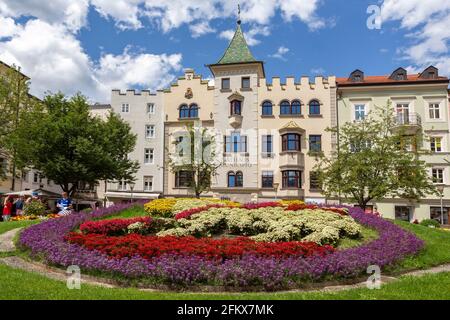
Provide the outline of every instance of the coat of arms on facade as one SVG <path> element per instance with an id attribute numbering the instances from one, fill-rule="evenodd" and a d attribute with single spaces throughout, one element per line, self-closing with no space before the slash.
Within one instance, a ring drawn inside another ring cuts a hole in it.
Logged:
<path id="1" fill-rule="evenodd" d="M 188 88 L 185 94 L 185 98 L 189 99 L 193 98 L 193 93 L 191 88 Z"/>

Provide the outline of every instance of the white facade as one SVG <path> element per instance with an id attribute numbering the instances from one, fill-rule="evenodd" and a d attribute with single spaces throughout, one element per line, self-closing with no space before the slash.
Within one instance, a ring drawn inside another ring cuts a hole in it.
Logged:
<path id="1" fill-rule="evenodd" d="M 125 93 L 118 90 L 113 90 L 111 98 L 111 109 L 130 125 L 133 133 L 137 135 L 137 139 L 135 148 L 133 152 L 129 154 L 129 158 L 138 161 L 141 166 L 135 176 L 134 185 L 123 181 L 118 181 L 108 182 L 106 188 L 106 198 L 110 201 L 137 199 L 148 199 L 158 197 L 163 191 L 164 136 L 164 127 L 163 96 L 161 92 L 153 94 L 148 91 L 135 92 L 134 90 L 127 90 Z"/>

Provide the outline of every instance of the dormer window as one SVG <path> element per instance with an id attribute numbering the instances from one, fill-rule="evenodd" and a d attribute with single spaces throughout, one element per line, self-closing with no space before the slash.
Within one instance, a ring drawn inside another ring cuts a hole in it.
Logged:
<path id="1" fill-rule="evenodd" d="M 238 100 L 232 100 L 230 104 L 230 115 L 241 115 L 242 109 L 242 102 Z"/>
<path id="2" fill-rule="evenodd" d="M 355 70 L 350 74 L 349 79 L 352 82 L 360 82 L 364 81 L 364 73 L 360 70 Z"/>
<path id="3" fill-rule="evenodd" d="M 438 69 L 433 66 L 431 66 L 427 68 L 419 75 L 420 80 L 421 79 L 437 79 L 439 76 Z"/>
<path id="4" fill-rule="evenodd" d="M 403 68 L 398 68 L 391 74 L 390 79 L 393 80 L 400 81 L 407 80 L 407 71 Z"/>

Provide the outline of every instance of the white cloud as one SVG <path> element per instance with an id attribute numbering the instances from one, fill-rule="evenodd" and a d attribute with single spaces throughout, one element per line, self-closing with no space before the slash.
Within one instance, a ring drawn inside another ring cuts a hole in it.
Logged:
<path id="1" fill-rule="evenodd" d="M 112 17 L 115 21 L 116 26 L 121 30 L 130 29 L 138 29 L 142 27 L 142 23 L 139 19 L 139 4 L 143 1 L 139 0 L 91 0 L 92 5 L 95 7 L 96 11 L 100 13 L 103 17 L 107 18 Z"/>
<path id="2" fill-rule="evenodd" d="M 20 65 L 23 71 L 32 78 L 31 92 L 40 97 L 47 91 L 61 91 L 68 95 L 80 91 L 97 101 L 109 101 L 111 88 L 126 88 L 136 86 L 151 89 L 164 87 L 175 78 L 175 73 L 181 69 L 182 54 L 153 54 L 144 52 L 134 53 L 129 47 L 119 54 L 103 53 L 98 62 L 92 60 L 84 50 L 77 36 L 79 30 L 87 26 L 87 19 L 89 8 L 96 10 L 103 17 L 112 20 L 118 29 L 139 29 L 149 22 L 165 33 L 185 25 L 189 28 L 194 38 L 215 31 L 211 24 L 216 19 L 236 17 L 238 0 L 170 0 L 54 0 L 50 1 L 34 0 L 0 0 L 0 59 L 8 63 Z M 292 7 L 287 6 L 286 2 L 281 0 L 249 0 L 242 4 L 241 18 L 249 26 L 245 33 L 246 39 L 250 46 L 257 45 L 260 41 L 259 37 L 270 35 L 270 22 L 278 10 L 286 20 L 300 19 L 312 29 L 318 28 L 321 20 L 314 15 L 319 5 L 319 0 L 287 0 Z M 234 29 L 221 32 L 220 37 L 230 39 L 234 33 Z"/>
<path id="3" fill-rule="evenodd" d="M 270 57 L 275 58 L 286 61 L 285 55 L 290 51 L 290 49 L 283 46 L 282 46 L 278 48 L 277 52 L 271 55 L 268 56 Z"/>
<path id="4" fill-rule="evenodd" d="M 325 69 L 321 67 L 317 68 L 314 68 L 310 70 L 312 74 L 317 75 L 324 75 L 325 73 Z"/>
<path id="5" fill-rule="evenodd" d="M 196 24 L 194 24 L 189 27 L 191 31 L 192 35 L 192 37 L 197 38 L 201 36 L 206 34 L 215 32 L 216 30 L 210 26 L 208 22 L 204 21 Z"/>
<path id="6" fill-rule="evenodd" d="M 0 39 L 7 37 L 11 37 L 16 35 L 16 34 L 20 32 L 21 28 L 21 26 L 16 24 L 14 20 L 15 19 L 10 18 L 0 17 L 0 27 L 1 25 L 0 32 Z"/>
<path id="7" fill-rule="evenodd" d="M 105 17 L 111 17 L 119 27 L 136 29 L 142 27 L 142 22 L 145 17 L 161 28 L 163 32 L 168 32 L 185 24 L 189 26 L 195 37 L 209 32 L 210 22 L 215 19 L 236 17 L 238 0 L 173 0 L 169 1 L 165 0 L 91 0 L 97 11 Z M 310 29 L 314 30 L 325 27 L 325 22 L 315 14 L 321 0 L 249 0 L 241 4 L 241 17 L 244 22 L 254 25 L 269 25 L 276 12 L 280 11 L 286 20 L 291 21 L 296 18 L 307 24 Z"/>
<path id="8" fill-rule="evenodd" d="M 270 28 L 267 26 L 253 25 L 248 31 L 244 31 L 244 36 L 246 41 L 249 46 L 253 46 L 258 45 L 261 41 L 255 37 L 260 36 L 266 36 L 270 35 Z M 219 35 L 219 38 L 225 39 L 229 41 L 234 37 L 235 31 L 234 29 L 223 30 Z"/>
<path id="9" fill-rule="evenodd" d="M 90 66 L 90 61 L 87 55 L 83 51 L 79 43 L 75 38 L 72 33 L 68 32 L 64 27 L 50 24 L 39 20 L 30 20 L 16 36 L 8 41 L 0 42 L 0 60 L 10 63 L 14 63 L 21 66 L 24 73 L 32 78 L 32 92 L 40 96 L 47 90 L 56 91 L 60 90 L 66 93 L 74 93 L 74 91 L 81 90 L 86 94 L 93 95 L 92 87 L 95 87 L 95 80 L 91 77 Z"/>
<path id="10" fill-rule="evenodd" d="M 423 1 L 421 0 L 385 0 L 382 7 L 382 18 L 384 22 L 391 21 L 399 21 L 401 28 L 409 32 L 406 36 L 409 41 L 409 46 L 397 51 L 407 60 L 414 64 L 408 68 L 411 70 L 419 70 L 431 64 L 435 65 L 443 74 L 450 74 L 450 56 L 449 52 L 450 30 L 450 1 L 432 0 Z"/>
<path id="11" fill-rule="evenodd" d="M 53 24 L 62 24 L 72 31 L 76 31 L 85 26 L 87 22 L 87 16 L 89 5 L 89 0 L 73 0 L 69 1 L 65 0 L 54 0 L 50 1 L 34 0 L 2 0 L 0 3 L 0 16 L 16 18 L 24 16 L 31 16 Z"/>
<path id="12" fill-rule="evenodd" d="M 319 0 L 281 0 L 279 5 L 283 15 L 289 22 L 295 17 L 307 24 L 311 30 L 315 30 L 320 29 L 325 27 L 325 21 L 319 18 L 315 13 L 319 5 Z"/>
<path id="13" fill-rule="evenodd" d="M 60 91 L 66 94 L 73 94 L 79 91 L 96 101 L 104 102 L 110 100 L 110 90 L 114 88 L 124 89 L 135 86 L 151 89 L 161 88 L 173 80 L 175 72 L 180 70 L 181 55 L 177 54 L 169 55 L 155 55 L 144 53 L 134 54 L 127 48 L 121 55 L 104 54 L 98 64 L 92 61 L 82 48 L 80 43 L 71 32 L 61 25 L 54 25 L 38 20 L 29 20 L 14 38 L 0 42 L 0 60 L 21 66 L 24 73 L 31 77 L 32 81 L 31 88 L 32 93 L 40 97 L 47 91 L 55 92 Z"/>
<path id="14" fill-rule="evenodd" d="M 174 80 L 175 76 L 172 72 L 182 70 L 181 62 L 182 58 L 181 54 L 165 55 L 167 54 L 157 55 L 144 53 L 134 54 L 127 47 L 122 55 L 117 55 L 107 54 L 102 56 L 98 65 L 94 70 L 94 74 L 100 84 L 100 89 L 106 97 L 112 88 L 119 88 L 140 87 L 154 89 L 162 88 Z"/>

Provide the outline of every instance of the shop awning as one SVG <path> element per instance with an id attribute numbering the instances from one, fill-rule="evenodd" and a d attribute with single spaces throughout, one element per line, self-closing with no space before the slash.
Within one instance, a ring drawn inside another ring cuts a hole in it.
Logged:
<path id="1" fill-rule="evenodd" d="M 134 199 L 155 199 L 159 198 L 160 194 L 158 193 L 139 193 L 121 192 L 107 192 L 106 195 L 107 198 L 116 198 L 129 199 L 133 198 Z"/>

